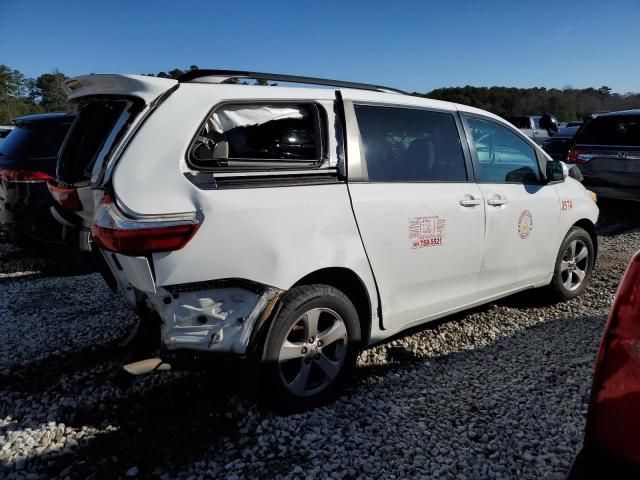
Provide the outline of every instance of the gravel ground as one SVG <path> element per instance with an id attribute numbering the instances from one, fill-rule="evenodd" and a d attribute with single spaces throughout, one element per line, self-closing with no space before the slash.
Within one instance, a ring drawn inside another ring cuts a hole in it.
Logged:
<path id="1" fill-rule="evenodd" d="M 534 293 L 521 294 L 438 323 L 362 353 L 354 380 L 335 404 L 301 414 L 279 417 L 260 404 L 251 385 L 239 381 L 248 374 L 246 364 L 216 363 L 207 372 L 169 372 L 142 377 L 128 384 L 115 375 L 126 354 L 121 344 L 136 320 L 119 296 L 112 294 L 97 274 L 77 275 L 58 261 L 38 259 L 5 244 L 0 246 L 0 478 L 142 478 L 432 478 L 455 479 L 516 478 L 520 479 L 563 478 L 580 444 L 593 363 L 606 316 L 625 265 L 640 245 L 640 232 L 618 233 L 621 223 L 614 219 L 602 224 L 599 261 L 591 287 L 576 301 L 548 306 Z"/>

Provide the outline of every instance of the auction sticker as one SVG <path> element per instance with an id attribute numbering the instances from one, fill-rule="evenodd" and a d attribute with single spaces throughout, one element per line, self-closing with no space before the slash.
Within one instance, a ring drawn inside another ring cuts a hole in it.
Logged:
<path id="1" fill-rule="evenodd" d="M 440 246 L 443 244 L 443 240 L 446 229 L 446 220 L 438 216 L 429 216 L 427 217 L 417 217 L 409 218 L 409 237 L 412 249 Z"/>
<path id="2" fill-rule="evenodd" d="M 533 226 L 533 220 L 531 212 L 528 210 L 524 210 L 520 215 L 518 221 L 518 234 L 521 239 L 525 239 L 529 237 Z"/>

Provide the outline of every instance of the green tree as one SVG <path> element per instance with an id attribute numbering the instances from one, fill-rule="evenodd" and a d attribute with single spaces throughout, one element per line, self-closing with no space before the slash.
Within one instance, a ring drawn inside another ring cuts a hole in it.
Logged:
<path id="1" fill-rule="evenodd" d="M 69 109 L 66 99 L 67 95 L 63 87 L 63 83 L 67 78 L 64 74 L 56 70 L 52 73 L 47 73 L 43 74 L 36 79 L 36 87 L 39 89 L 41 97 L 40 105 L 47 111 L 64 111 Z"/>

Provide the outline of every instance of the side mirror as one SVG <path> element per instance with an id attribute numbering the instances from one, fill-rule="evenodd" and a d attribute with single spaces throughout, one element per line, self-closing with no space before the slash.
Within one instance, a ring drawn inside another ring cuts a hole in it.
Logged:
<path id="1" fill-rule="evenodd" d="M 559 161 L 551 161 L 546 163 L 546 177 L 548 182 L 556 182 L 563 181 L 569 174 L 569 169 L 567 165 L 563 162 Z"/>

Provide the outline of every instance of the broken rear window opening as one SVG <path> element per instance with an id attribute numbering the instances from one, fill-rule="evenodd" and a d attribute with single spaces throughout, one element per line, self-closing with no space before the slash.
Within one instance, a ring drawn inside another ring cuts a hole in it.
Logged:
<path id="1" fill-rule="evenodd" d="M 64 183 L 71 185 L 88 185 L 94 167 L 97 162 L 103 163 L 127 130 L 138 113 L 142 110 L 143 104 L 139 100 L 119 99 L 99 99 L 93 98 L 80 106 L 77 116 L 70 133 L 63 147 L 58 167 L 58 179 Z"/>
<path id="2" fill-rule="evenodd" d="M 326 122 L 324 113 L 319 106 L 313 103 L 265 103 L 261 104 L 225 104 L 216 108 L 209 116 L 192 143 L 188 153 L 189 164 L 198 169 L 220 171 L 247 170 L 266 170 L 282 168 L 299 168 L 319 165 L 323 160 L 323 133 Z"/>

